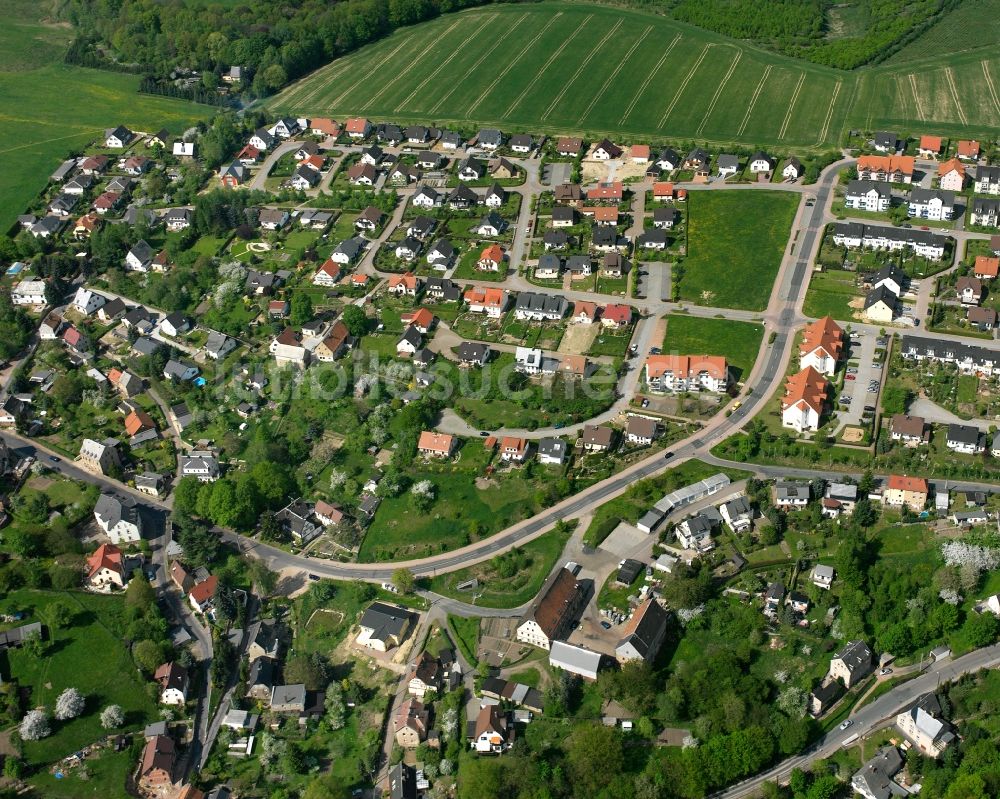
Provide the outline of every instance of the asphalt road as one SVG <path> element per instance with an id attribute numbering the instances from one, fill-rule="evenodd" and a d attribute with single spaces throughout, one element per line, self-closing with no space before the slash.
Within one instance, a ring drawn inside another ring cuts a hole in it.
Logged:
<path id="1" fill-rule="evenodd" d="M 955 680 L 965 674 L 1000 665 L 1000 644 L 973 651 L 955 660 L 946 660 L 934 664 L 918 677 L 905 682 L 863 707 L 850 717 L 852 724 L 846 729 L 835 728 L 806 751 L 783 761 L 771 769 L 715 795 L 727 799 L 740 799 L 754 795 L 765 782 L 786 781 L 794 768 L 805 768 L 815 760 L 827 757 L 840 748 L 847 739 L 855 734 L 863 736 L 893 723 L 894 718 L 922 694 L 936 689 L 941 683 Z"/>

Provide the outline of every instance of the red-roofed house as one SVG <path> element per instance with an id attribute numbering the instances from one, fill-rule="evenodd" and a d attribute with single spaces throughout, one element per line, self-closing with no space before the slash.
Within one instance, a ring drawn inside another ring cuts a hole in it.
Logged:
<path id="1" fill-rule="evenodd" d="M 419 292 L 421 284 L 421 280 L 412 272 L 408 272 L 398 275 L 393 275 L 389 278 L 388 285 L 388 292 L 398 296 L 411 296 L 415 297 Z"/>
<path id="2" fill-rule="evenodd" d="M 992 279 L 997 277 L 1000 272 L 1000 257 L 977 256 L 975 260 L 974 271 L 974 276 L 981 279 Z"/>
<path id="3" fill-rule="evenodd" d="M 155 429 L 155 423 L 148 413 L 140 408 L 135 408 L 125 419 L 124 425 L 126 432 L 129 436 L 135 436 L 142 432 Z"/>
<path id="4" fill-rule="evenodd" d="M 978 161 L 980 154 L 980 145 L 978 141 L 974 140 L 960 140 L 957 145 L 957 155 L 960 159 L 974 161 Z"/>
<path id="5" fill-rule="evenodd" d="M 964 187 L 966 176 L 965 166 L 957 158 L 953 158 L 939 165 L 938 171 L 940 188 L 944 190 L 960 192 Z"/>
<path id="6" fill-rule="evenodd" d="M 651 391 L 666 392 L 678 392 L 695 391 L 703 389 L 717 393 L 723 393 L 728 387 L 731 378 L 725 357 L 704 355 L 696 356 L 662 354 L 649 356 L 644 364 L 645 380 Z"/>
<path id="7" fill-rule="evenodd" d="M 173 784 L 173 771 L 176 760 L 176 749 L 173 739 L 167 736 L 157 735 L 149 739 L 144 748 L 139 771 L 139 787 L 148 791 L 162 793 Z"/>
<path id="8" fill-rule="evenodd" d="M 509 302 L 510 296 L 508 292 L 499 288 L 482 288 L 472 287 L 465 292 L 463 299 L 468 304 L 470 313 L 484 313 L 491 318 L 499 318 L 504 312 Z"/>
<path id="9" fill-rule="evenodd" d="M 337 138 L 341 131 L 340 125 L 332 119 L 319 117 L 312 119 L 310 123 L 311 132 L 315 135 L 323 135 Z"/>
<path id="10" fill-rule="evenodd" d="M 361 139 L 367 137 L 370 133 L 372 129 L 371 123 L 368 119 L 362 118 L 349 118 L 346 123 L 346 132 L 352 138 L 356 138 Z"/>
<path id="11" fill-rule="evenodd" d="M 781 403 L 783 426 L 794 429 L 798 432 L 813 431 L 819 428 L 820 422 L 829 393 L 829 389 L 826 377 L 810 365 L 786 380 L 785 393 Z"/>
<path id="12" fill-rule="evenodd" d="M 624 189 L 621 181 L 598 183 L 596 187 L 588 191 L 587 196 L 589 200 L 593 200 L 611 202 L 620 202 L 623 197 L 623 193 Z"/>
<path id="13" fill-rule="evenodd" d="M 421 308 L 414 311 L 401 314 L 400 318 L 404 325 L 411 325 L 419 330 L 422 334 L 426 335 L 434 325 L 435 317 L 430 311 L 425 308 Z"/>
<path id="14" fill-rule="evenodd" d="M 446 434 L 429 431 L 422 431 L 418 441 L 418 452 L 423 455 L 430 457 L 449 458 L 453 454 L 456 444 L 456 440 L 454 436 Z"/>
<path id="15" fill-rule="evenodd" d="M 598 309 L 596 303 L 585 301 L 578 301 L 574 303 L 574 309 L 572 321 L 584 324 L 591 324 L 597 319 L 598 313 Z"/>
<path id="16" fill-rule="evenodd" d="M 261 155 L 261 151 L 252 145 L 247 144 L 236 154 L 235 159 L 245 166 L 251 166 L 256 164 L 259 160 Z"/>
<path id="17" fill-rule="evenodd" d="M 336 286 L 341 276 L 341 266 L 331 259 L 327 259 L 319 268 L 313 278 L 312 282 L 314 285 L 332 288 Z"/>
<path id="18" fill-rule="evenodd" d="M 90 585 L 96 588 L 106 588 L 112 586 L 120 588 L 124 587 L 126 581 L 124 572 L 123 553 L 115 544 L 105 543 L 87 558 L 87 578 Z"/>
<path id="19" fill-rule="evenodd" d="M 883 493 L 883 504 L 896 507 L 908 506 L 914 511 L 918 512 L 924 509 L 929 491 L 927 481 L 922 478 L 894 475 L 890 475 Z"/>
<path id="20" fill-rule="evenodd" d="M 629 152 L 631 158 L 634 163 L 648 163 L 650 156 L 650 149 L 649 145 L 641 144 L 631 145 Z"/>
<path id="21" fill-rule="evenodd" d="M 928 158 L 937 158 L 940 153 L 942 145 L 942 140 L 940 136 L 922 135 L 919 140 L 918 153 L 921 157 Z"/>
<path id="22" fill-rule="evenodd" d="M 188 596 L 192 608 L 197 612 L 204 613 L 211 607 L 212 601 L 218 585 L 218 580 L 215 575 L 211 575 L 195 585 L 191 590 Z"/>
<path id="23" fill-rule="evenodd" d="M 799 351 L 800 363 L 800 368 L 812 367 L 822 374 L 833 375 L 843 352 L 844 340 L 844 331 L 831 317 L 827 316 L 807 326 L 804 331 Z"/>
<path id="24" fill-rule="evenodd" d="M 500 457 L 505 461 L 521 463 L 526 459 L 530 448 L 529 442 L 523 438 L 504 436 L 500 443 Z"/>
<path id="25" fill-rule="evenodd" d="M 631 323 L 632 315 L 632 310 L 631 306 L 622 304 L 609 304 L 604 307 L 601 316 L 601 322 L 603 326 L 610 327 L 626 327 Z"/>
<path id="26" fill-rule="evenodd" d="M 499 271 L 504 259 L 504 253 L 502 248 L 496 243 L 485 248 L 481 253 L 477 263 L 477 268 L 483 271 Z"/>

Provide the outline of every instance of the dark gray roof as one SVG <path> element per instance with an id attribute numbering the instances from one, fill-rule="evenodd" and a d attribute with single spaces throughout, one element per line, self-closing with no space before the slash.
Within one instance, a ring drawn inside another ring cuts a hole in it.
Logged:
<path id="1" fill-rule="evenodd" d="M 514 310 L 520 310 L 536 312 L 564 314 L 567 308 L 567 300 L 561 295 L 551 295 L 533 292 L 522 292 L 518 294 Z"/>
<path id="2" fill-rule="evenodd" d="M 629 642 L 643 658 L 649 657 L 654 642 L 662 636 L 662 632 L 668 621 L 668 612 L 655 600 L 650 602 L 643 612 L 642 616 L 632 633 L 619 641 L 616 648 Z"/>
<path id="3" fill-rule="evenodd" d="M 488 345 L 478 342 L 463 341 L 459 346 L 458 353 L 459 359 L 464 362 L 470 362 L 483 360 L 487 356 L 490 351 Z"/>
<path id="4" fill-rule="evenodd" d="M 565 457 L 567 450 L 567 444 L 563 439 L 552 437 L 547 437 L 541 439 L 538 443 L 538 449 L 539 455 L 544 455 L 550 457 L 555 457 L 561 459 Z"/>
<path id="5" fill-rule="evenodd" d="M 887 182 L 868 180 L 852 180 L 847 185 L 845 192 L 846 197 L 853 197 L 867 194 L 871 191 L 875 191 L 880 198 L 891 199 L 891 187 Z"/>
<path id="6" fill-rule="evenodd" d="M 885 285 L 881 285 L 874 289 L 866 295 L 863 308 L 867 310 L 879 302 L 883 302 L 894 309 L 897 301 L 897 295 L 893 292 Z"/>
<path id="7" fill-rule="evenodd" d="M 404 609 L 381 602 L 375 602 L 363 611 L 359 626 L 373 630 L 372 638 L 383 640 L 390 636 L 401 636 L 408 626 L 413 616 Z"/>
<path id="8" fill-rule="evenodd" d="M 981 431 L 977 428 L 969 425 L 953 424 L 948 425 L 947 434 L 947 441 L 969 446 L 979 446 L 982 442 L 984 437 Z"/>
<path id="9" fill-rule="evenodd" d="M 936 189 L 926 189 L 919 187 L 911 189 L 909 201 L 913 204 L 925 204 L 935 199 L 939 199 L 945 207 L 953 207 L 955 202 L 955 193 L 951 191 Z"/>
<path id="10" fill-rule="evenodd" d="M 157 351 L 162 346 L 159 342 L 147 337 L 139 337 L 132 343 L 132 349 L 144 356 L 150 355 Z"/>

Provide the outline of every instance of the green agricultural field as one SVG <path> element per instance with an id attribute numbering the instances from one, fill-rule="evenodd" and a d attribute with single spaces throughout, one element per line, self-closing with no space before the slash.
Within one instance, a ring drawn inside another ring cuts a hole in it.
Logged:
<path id="1" fill-rule="evenodd" d="M 691 191 L 688 202 L 688 255 L 683 262 L 683 274 L 679 285 L 681 298 L 700 305 L 758 310 L 766 308 L 782 258 L 799 200 L 798 195 L 786 192 L 750 191 Z"/>
<path id="2" fill-rule="evenodd" d="M 441 124 L 476 123 L 543 131 L 616 132 L 646 136 L 689 137 L 712 141 L 773 142 L 809 148 L 836 140 L 844 125 L 851 80 L 847 74 L 786 58 L 645 12 L 589 5 L 551 2 L 530 6 L 493 6 L 450 15 L 398 33 L 330 64 L 286 89 L 270 103 L 276 110 L 314 114 L 352 115 Z"/>
<path id="3" fill-rule="evenodd" d="M 665 353 L 669 353 L 725 356 L 734 372 L 737 380 L 747 375 L 752 368 L 758 354 L 763 334 L 763 325 L 721 318 L 696 317 L 684 314 L 671 314 L 666 317 L 667 328 L 662 348 Z"/>
<path id="4" fill-rule="evenodd" d="M 17 0 L 4 5 L 4 25 L 0 27 L 0 171 L 0 231 L 5 231 L 46 182 L 52 172 L 69 153 L 91 142 L 107 128 L 121 123 L 139 130 L 158 130 L 164 126 L 176 134 L 213 112 L 210 108 L 182 101 L 137 94 L 139 76 L 65 66 L 60 60 L 72 34 L 68 28 L 40 22 L 39 4 Z"/>
<path id="5" fill-rule="evenodd" d="M 846 127 L 876 128 L 891 124 L 906 130 L 987 131 L 1000 125 L 1000 58 L 982 47 L 967 53 L 966 32 L 977 27 L 962 20 L 976 12 L 963 9 L 947 16 L 916 41 L 945 42 L 921 48 L 927 54 L 962 46 L 962 52 L 924 59 L 918 69 L 908 59 L 909 46 L 895 57 L 902 63 L 845 72 L 774 54 L 751 45 L 645 12 L 576 3 L 546 2 L 535 5 L 496 5 L 449 15 L 405 30 L 329 64 L 285 89 L 268 104 L 279 112 L 341 116 L 360 114 L 373 118 L 452 125 L 500 125 L 503 129 L 700 141 L 804 149 L 838 143 Z M 971 47 L 993 43 L 997 0 L 982 0 L 971 5 L 987 17 L 986 28 L 976 30 Z M 963 30 L 957 46 L 951 31 L 958 25 Z"/>

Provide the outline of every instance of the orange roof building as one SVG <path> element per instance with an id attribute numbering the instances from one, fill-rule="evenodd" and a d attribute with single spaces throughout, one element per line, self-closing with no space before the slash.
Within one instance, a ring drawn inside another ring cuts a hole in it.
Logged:
<path id="1" fill-rule="evenodd" d="M 974 276 L 981 279 L 992 279 L 997 277 L 1000 272 L 1000 257 L 977 256 L 975 260 L 974 269 Z"/>
<path id="2" fill-rule="evenodd" d="M 146 430 L 155 429 L 155 423 L 148 413 L 138 407 L 130 413 L 125 419 L 125 427 L 126 433 L 130 436 L 134 436 Z"/>
<path id="3" fill-rule="evenodd" d="M 91 585 L 97 587 L 108 587 L 112 586 L 123 587 L 125 582 L 123 554 L 118 547 L 110 543 L 104 543 L 87 558 L 87 568 L 88 580 Z"/>
<path id="4" fill-rule="evenodd" d="M 883 494 L 883 504 L 896 507 L 906 506 L 915 511 L 921 511 L 926 503 L 929 491 L 928 482 L 922 478 L 896 475 L 889 475 Z"/>
<path id="5" fill-rule="evenodd" d="M 415 326 L 422 333 L 426 334 L 434 324 L 435 315 L 425 308 L 420 308 L 415 311 L 401 314 L 400 318 L 403 323 Z"/>
<path id="6" fill-rule="evenodd" d="M 529 447 L 529 442 L 524 438 L 505 436 L 500 440 L 500 455 L 503 460 L 518 462 L 524 461 L 528 455 Z"/>
<path id="7" fill-rule="evenodd" d="M 502 315 L 509 302 L 509 293 L 499 288 L 486 288 L 472 287 L 465 292 L 463 299 L 469 306 L 469 312 L 485 313 L 489 316 L 496 318 Z"/>
<path id="8" fill-rule="evenodd" d="M 624 190 L 622 181 L 613 181 L 615 182 L 598 183 L 596 187 L 588 191 L 587 196 L 591 200 L 618 201 L 622 199 Z"/>
<path id="9" fill-rule="evenodd" d="M 502 248 L 496 243 L 485 248 L 481 253 L 477 263 L 478 268 L 491 271 L 497 271 L 502 263 L 504 258 L 504 253 Z"/>
<path id="10" fill-rule="evenodd" d="M 456 446 L 456 440 L 454 436 L 447 434 L 430 431 L 422 431 L 418 441 L 418 452 L 426 456 L 447 458 L 451 456 Z"/>
<path id="11" fill-rule="evenodd" d="M 939 182 L 940 188 L 944 190 L 961 191 L 964 186 L 966 175 L 965 166 L 956 158 L 952 158 L 939 165 L 938 170 Z"/>
<path id="12" fill-rule="evenodd" d="M 827 378 L 811 366 L 808 366 L 786 380 L 785 393 L 781 403 L 783 425 L 801 432 L 818 430 L 825 404 L 829 395 L 829 388 Z"/>
<path id="13" fill-rule="evenodd" d="M 844 331 L 830 316 L 826 316 L 807 326 L 803 332 L 802 341 L 799 349 L 800 363 L 800 368 L 812 367 L 822 374 L 831 375 L 836 371 L 836 367 L 843 353 L 844 343 Z"/>
<path id="14" fill-rule="evenodd" d="M 335 137 L 339 136 L 341 128 L 337 122 L 329 118 L 315 118 L 310 121 L 310 127 L 314 134 L 325 135 Z"/>
<path id="15" fill-rule="evenodd" d="M 938 136 L 926 135 L 922 135 L 919 141 L 918 150 L 922 154 L 937 156 L 940 152 L 942 147 L 942 138 Z"/>
<path id="16" fill-rule="evenodd" d="M 858 159 L 857 169 L 859 178 L 863 180 L 873 180 L 887 182 L 911 183 L 915 161 L 912 156 L 885 156 L 865 155 Z"/>
<path id="17" fill-rule="evenodd" d="M 957 145 L 957 154 L 959 158 L 970 160 L 978 160 L 980 153 L 980 145 L 978 141 L 974 140 L 960 140 Z"/>
<path id="18" fill-rule="evenodd" d="M 649 356 L 644 364 L 646 382 L 651 391 L 676 392 L 697 391 L 703 389 L 717 393 L 722 393 L 727 389 L 730 381 L 730 374 L 726 360 L 723 356 L 662 354 Z"/>

